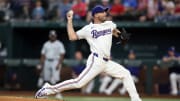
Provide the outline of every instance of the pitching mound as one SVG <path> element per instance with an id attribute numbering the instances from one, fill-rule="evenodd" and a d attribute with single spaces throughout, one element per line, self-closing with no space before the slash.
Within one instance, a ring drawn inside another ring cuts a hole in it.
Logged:
<path id="1" fill-rule="evenodd" d="M 0 101 L 64 101 L 62 100 L 56 100 L 42 99 L 37 99 L 31 98 L 19 97 L 5 96 L 0 96 Z"/>

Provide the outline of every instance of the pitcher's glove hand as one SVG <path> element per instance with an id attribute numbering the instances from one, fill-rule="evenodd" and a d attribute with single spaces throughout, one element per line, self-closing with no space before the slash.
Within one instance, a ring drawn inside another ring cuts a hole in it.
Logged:
<path id="1" fill-rule="evenodd" d="M 129 33 L 124 29 L 126 28 L 122 28 L 122 30 L 119 37 L 119 41 L 115 44 L 120 44 L 125 45 L 128 41 L 130 39 L 131 33 Z"/>

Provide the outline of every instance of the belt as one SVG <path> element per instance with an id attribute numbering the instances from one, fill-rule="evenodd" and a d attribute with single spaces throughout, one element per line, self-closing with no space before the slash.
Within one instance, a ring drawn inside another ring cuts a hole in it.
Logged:
<path id="1" fill-rule="evenodd" d="M 48 61 L 54 61 L 56 59 L 45 59 Z"/>
<path id="2" fill-rule="evenodd" d="M 104 57 L 102 59 L 107 62 L 109 59 Z M 93 53 L 94 56 L 98 57 L 100 56 L 96 53 Z"/>

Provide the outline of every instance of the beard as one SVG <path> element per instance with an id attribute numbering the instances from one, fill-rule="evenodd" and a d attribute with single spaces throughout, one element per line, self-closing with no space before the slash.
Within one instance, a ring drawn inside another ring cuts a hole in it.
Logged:
<path id="1" fill-rule="evenodd" d="M 107 17 L 105 16 L 101 16 L 103 17 L 99 16 L 98 19 L 99 21 L 104 22 L 106 21 Z"/>

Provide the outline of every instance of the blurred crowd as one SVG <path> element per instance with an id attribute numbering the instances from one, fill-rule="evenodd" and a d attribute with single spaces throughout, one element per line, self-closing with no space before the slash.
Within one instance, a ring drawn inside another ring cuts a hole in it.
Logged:
<path id="1" fill-rule="evenodd" d="M 26 21 L 42 21 L 46 20 L 51 21 L 64 21 L 66 16 L 66 12 L 70 10 L 71 8 L 74 12 L 74 18 L 78 20 L 88 21 L 87 22 L 91 21 L 91 9 L 96 5 L 100 4 L 104 6 L 104 7 L 108 7 L 109 9 L 108 19 L 111 19 L 115 21 L 119 20 L 122 21 L 156 21 L 154 22 L 163 21 L 179 21 L 180 19 L 180 0 L 0 0 L 0 22 L 7 21 L 21 20 Z"/>

